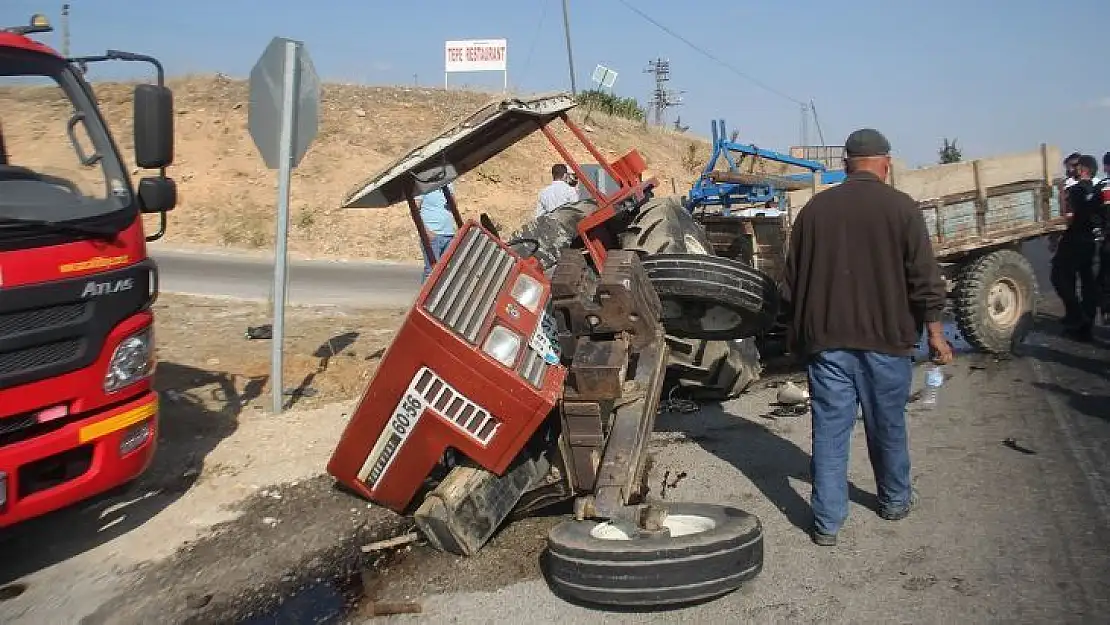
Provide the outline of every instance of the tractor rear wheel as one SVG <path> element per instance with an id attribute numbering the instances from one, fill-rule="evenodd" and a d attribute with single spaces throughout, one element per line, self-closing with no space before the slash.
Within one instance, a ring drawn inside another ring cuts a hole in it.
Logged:
<path id="1" fill-rule="evenodd" d="M 711 400 L 725 400 L 738 396 L 759 378 L 759 358 L 746 339 L 739 341 L 717 341 L 683 338 L 668 335 L 666 339 L 670 348 L 668 364 L 668 383 L 685 389 L 698 399 Z M 690 254 L 713 255 L 713 249 L 706 231 L 675 197 L 656 197 L 645 204 L 620 236 L 621 249 L 637 251 L 643 257 L 658 254 Z"/>

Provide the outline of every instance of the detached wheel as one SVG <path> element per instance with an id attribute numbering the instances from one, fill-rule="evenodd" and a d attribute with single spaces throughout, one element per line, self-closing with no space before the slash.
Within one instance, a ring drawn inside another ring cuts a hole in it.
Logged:
<path id="1" fill-rule="evenodd" d="M 696 602 L 720 596 L 735 590 L 762 570 L 764 552 L 762 527 L 758 518 L 735 507 L 708 504 L 676 503 L 667 506 L 668 515 L 662 523 L 670 532 L 670 537 L 638 535 L 633 527 L 618 523 L 590 521 L 569 521 L 554 527 L 548 535 L 548 580 L 554 591 L 567 598 L 590 604 L 612 606 L 658 607 Z"/>
<path id="2" fill-rule="evenodd" d="M 999 250 L 980 257 L 967 264 L 960 273 L 956 287 L 955 316 L 963 336 L 971 345 L 988 352 L 998 354 L 1010 352 L 1015 344 L 1021 341 L 1030 328 L 1036 300 L 1036 280 L 1033 267 L 1023 255 L 1013 250 Z"/>
<path id="3" fill-rule="evenodd" d="M 661 254 L 644 258 L 642 263 L 662 303 L 663 324 L 668 333 L 681 338 L 693 338 L 713 340 L 729 340 L 747 338 L 763 333 L 774 324 L 778 310 L 778 289 L 772 278 L 742 262 L 717 257 L 682 254 Z"/>

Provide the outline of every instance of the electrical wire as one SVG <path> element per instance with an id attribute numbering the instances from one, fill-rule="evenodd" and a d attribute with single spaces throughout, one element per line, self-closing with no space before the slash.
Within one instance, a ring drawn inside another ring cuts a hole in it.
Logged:
<path id="1" fill-rule="evenodd" d="M 528 51 L 521 75 L 527 77 L 532 57 L 534 52 L 542 30 L 546 16 L 548 7 L 552 0 L 541 0 L 541 12 L 534 36 Z"/>
<path id="2" fill-rule="evenodd" d="M 801 101 L 773 87 L 746 73 L 695 44 L 654 19 L 636 7 L 626 0 L 616 0 L 621 4 L 642 18 L 711 60 L 719 64 L 738 76 L 773 94 L 799 105 L 805 104 Z"/>

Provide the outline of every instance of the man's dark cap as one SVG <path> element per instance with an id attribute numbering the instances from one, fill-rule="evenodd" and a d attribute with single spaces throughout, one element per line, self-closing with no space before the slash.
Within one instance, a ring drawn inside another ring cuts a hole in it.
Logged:
<path id="1" fill-rule="evenodd" d="M 891 147 L 889 142 L 882 133 L 874 129 L 866 128 L 857 130 L 850 134 L 845 142 L 845 155 L 850 158 L 865 157 L 886 156 L 890 154 Z"/>

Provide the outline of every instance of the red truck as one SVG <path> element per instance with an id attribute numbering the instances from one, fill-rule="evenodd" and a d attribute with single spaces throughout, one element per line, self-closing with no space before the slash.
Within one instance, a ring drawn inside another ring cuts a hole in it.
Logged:
<path id="1" fill-rule="evenodd" d="M 135 479 L 148 468 L 156 448 L 158 400 L 150 379 L 155 368 L 151 306 L 157 295 L 157 267 L 147 254 L 146 243 L 165 234 L 166 213 L 177 204 L 176 184 L 165 173 L 173 158 L 173 99 L 160 64 L 151 57 L 112 50 L 100 56 L 67 59 L 28 36 L 53 30 L 44 16 L 35 15 L 28 26 L 0 28 L 0 527 L 6 527 L 84 500 Z M 126 163 L 107 127 L 85 73 L 89 64 L 111 60 L 151 63 L 157 72 L 157 84 L 139 84 L 134 89 L 134 166 Z M 142 214 L 160 214 L 160 229 L 152 236 L 144 234 Z M 132 186 L 129 167 L 159 171 Z"/>

